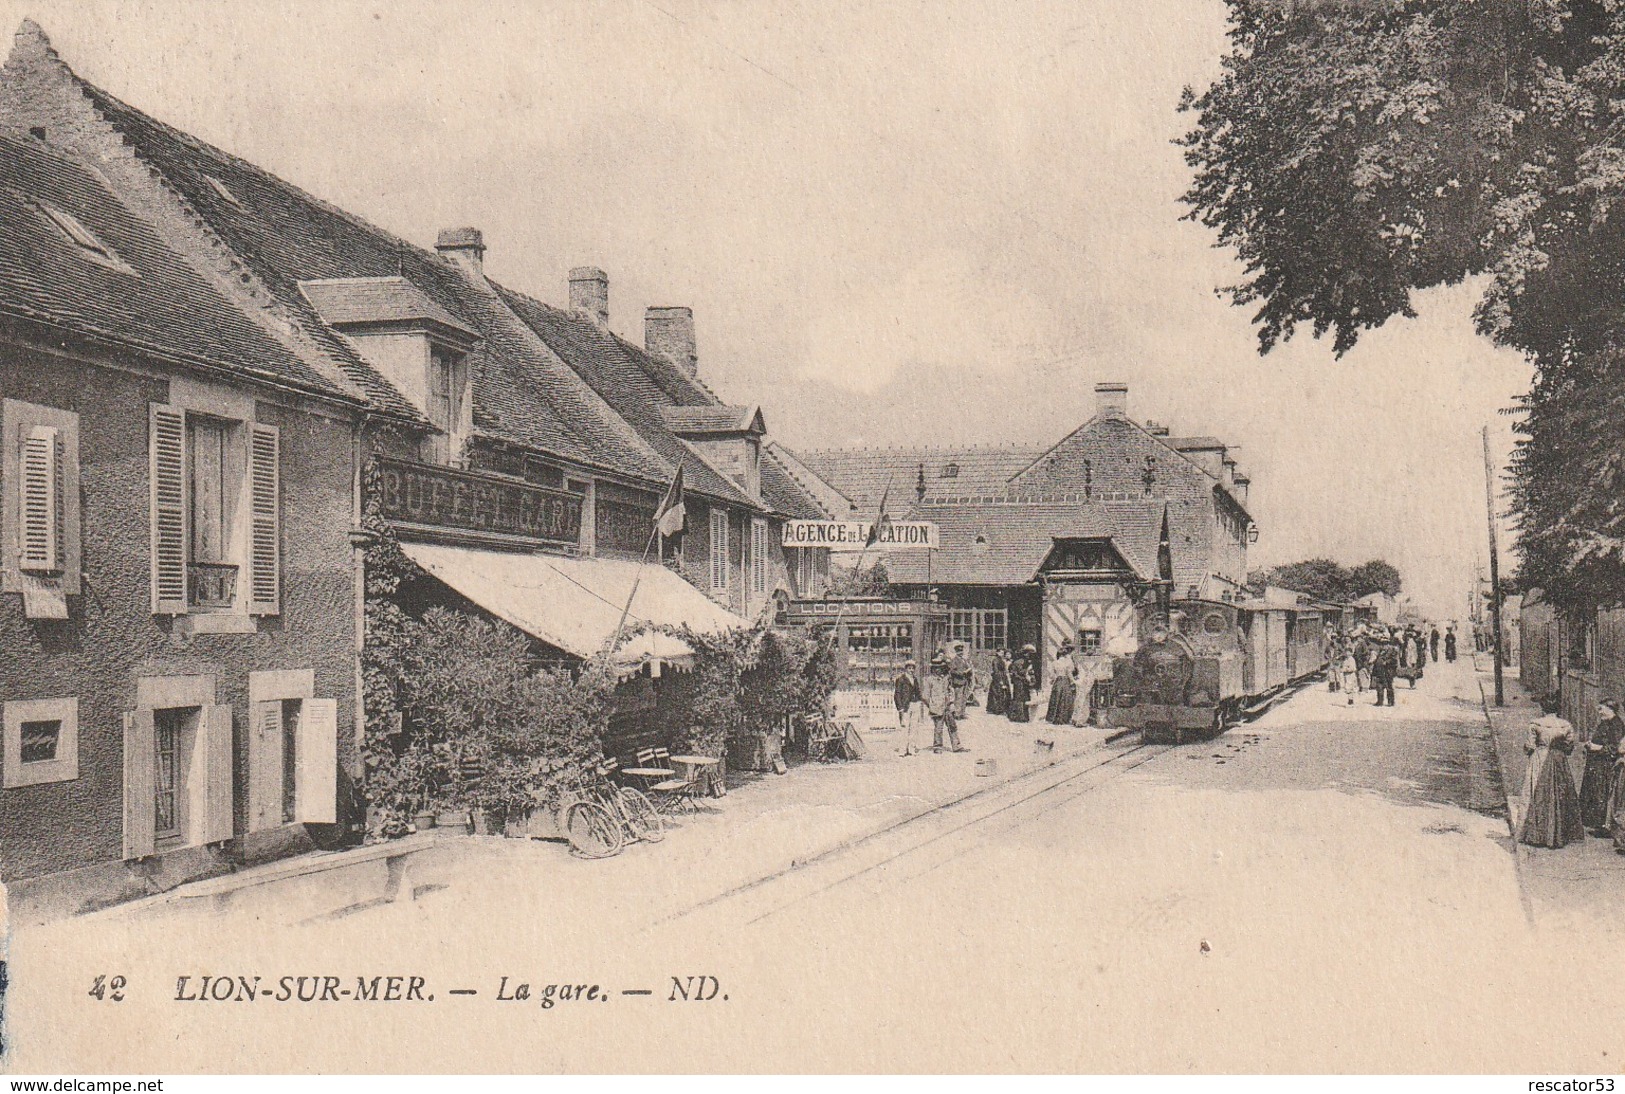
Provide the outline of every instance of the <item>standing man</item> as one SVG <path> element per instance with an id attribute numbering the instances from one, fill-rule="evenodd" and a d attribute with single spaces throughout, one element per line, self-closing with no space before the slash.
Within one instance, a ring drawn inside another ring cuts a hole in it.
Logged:
<path id="1" fill-rule="evenodd" d="M 1431 628 L 1430 644 L 1432 660 L 1436 664 L 1439 660 L 1440 654 L 1441 634 L 1436 623 Z"/>
<path id="2" fill-rule="evenodd" d="M 1373 654 L 1371 669 L 1371 681 L 1376 694 L 1376 706 L 1395 706 L 1394 682 L 1398 667 L 1399 655 L 1395 644 L 1390 637 L 1379 642 Z"/>
<path id="3" fill-rule="evenodd" d="M 918 751 L 913 744 L 913 734 L 918 715 L 917 705 L 923 700 L 917 676 L 915 662 L 911 660 L 906 663 L 894 682 L 894 701 L 898 714 L 899 724 L 904 736 L 904 743 L 899 755 L 910 756 Z"/>
<path id="4" fill-rule="evenodd" d="M 953 752 L 969 751 L 960 744 L 953 706 L 953 699 L 948 674 L 948 662 L 939 651 L 931 661 L 928 674 L 923 682 L 923 702 L 933 721 L 934 752 L 941 753 L 944 749 L 944 733 L 946 729 L 948 744 Z"/>
<path id="5" fill-rule="evenodd" d="M 960 641 L 953 644 L 953 656 L 949 666 L 949 683 L 952 690 L 955 718 L 961 720 L 965 717 L 967 704 L 972 691 L 974 676 L 973 666 L 967 655 L 965 642 Z"/>
<path id="6" fill-rule="evenodd" d="M 1445 653 L 1447 662 L 1453 663 L 1457 656 L 1457 640 L 1454 625 L 1449 624 L 1444 639 Z"/>
<path id="7" fill-rule="evenodd" d="M 1370 684 L 1370 671 L 1372 655 L 1372 639 L 1363 624 L 1352 645 L 1356 664 L 1356 689 L 1363 692 Z"/>

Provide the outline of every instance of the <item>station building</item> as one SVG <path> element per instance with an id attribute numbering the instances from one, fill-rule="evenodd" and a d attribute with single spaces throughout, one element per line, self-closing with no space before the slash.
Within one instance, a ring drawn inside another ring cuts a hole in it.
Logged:
<path id="1" fill-rule="evenodd" d="M 1033 644 L 1047 663 L 1067 641 L 1085 657 L 1133 650 L 1136 610 L 1162 581 L 1171 581 L 1174 596 L 1234 600 L 1243 595 L 1248 544 L 1257 534 L 1246 504 L 1251 480 L 1240 470 L 1227 445 L 1213 437 L 1173 437 L 1168 427 L 1129 418 L 1126 385 L 1105 382 L 1096 386 L 1097 411 L 1085 424 L 1047 449 L 1007 446 L 801 450 L 800 460 L 827 485 L 826 507 L 848 498 L 854 513 L 872 517 L 889 488 L 892 508 L 904 497 L 909 508 L 898 519 L 929 521 L 939 526 L 939 549 L 892 551 L 881 556 L 894 590 L 902 597 L 936 598 L 950 609 L 949 639 L 965 641 L 984 665 L 995 649 Z"/>

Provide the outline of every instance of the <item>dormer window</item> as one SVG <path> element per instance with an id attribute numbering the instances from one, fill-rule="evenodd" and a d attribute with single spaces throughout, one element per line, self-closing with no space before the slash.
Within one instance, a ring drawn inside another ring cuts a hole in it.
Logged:
<path id="1" fill-rule="evenodd" d="M 959 465 L 954 462 L 950 462 L 942 468 L 939 477 L 946 479 L 957 478 L 959 474 Z"/>
<path id="2" fill-rule="evenodd" d="M 54 205 L 42 201 L 34 204 L 36 210 L 53 228 L 62 239 L 78 248 L 84 256 L 101 264 L 133 275 L 134 271 L 125 264 L 114 251 L 73 215 Z"/>
<path id="3" fill-rule="evenodd" d="M 219 179 L 211 175 L 204 175 L 206 181 L 217 194 L 234 206 L 241 206 L 241 202 L 235 194 Z"/>
<path id="4" fill-rule="evenodd" d="M 453 354 L 435 345 L 431 350 L 428 365 L 426 392 L 426 415 L 440 433 L 428 441 L 433 462 L 449 464 L 461 455 L 467 373 L 463 355 Z"/>

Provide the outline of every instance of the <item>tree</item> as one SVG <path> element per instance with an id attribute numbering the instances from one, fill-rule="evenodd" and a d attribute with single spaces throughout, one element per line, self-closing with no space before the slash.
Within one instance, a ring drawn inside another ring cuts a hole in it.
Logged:
<path id="1" fill-rule="evenodd" d="M 1245 279 L 1226 291 L 1237 305 L 1253 306 L 1263 353 L 1306 324 L 1344 354 L 1365 330 L 1413 314 L 1413 292 L 1484 273 L 1489 279 L 1475 316 L 1480 333 L 1529 357 L 1537 380 L 1520 408 L 1512 494 L 1524 575 L 1558 600 L 1625 599 L 1625 459 L 1616 424 L 1625 410 L 1625 219 L 1612 213 L 1625 194 L 1625 5 L 1606 0 L 1230 0 L 1229 46 L 1221 77 L 1200 95 L 1188 90 L 1181 106 L 1197 118 L 1183 142 L 1194 177 L 1186 215 L 1210 227 L 1244 262 Z"/>
<path id="2" fill-rule="evenodd" d="M 1318 558 L 1283 565 L 1249 575 L 1249 582 L 1261 590 L 1264 585 L 1272 585 L 1308 594 L 1318 599 L 1346 603 L 1379 590 L 1396 597 L 1402 588 L 1401 576 L 1395 567 L 1383 560 L 1372 560 L 1350 569 L 1330 559 Z"/>
<path id="3" fill-rule="evenodd" d="M 1377 592 L 1381 592 L 1391 597 L 1398 597 L 1402 589 L 1402 580 L 1398 569 L 1383 560 L 1371 560 L 1354 568 L 1348 575 L 1348 586 L 1352 600 Z"/>
<path id="4" fill-rule="evenodd" d="M 880 597 L 889 596 L 891 591 L 888 572 L 883 559 L 876 559 L 869 567 L 863 568 L 856 565 L 851 567 L 831 566 L 830 593 L 838 596 L 857 596 Z"/>

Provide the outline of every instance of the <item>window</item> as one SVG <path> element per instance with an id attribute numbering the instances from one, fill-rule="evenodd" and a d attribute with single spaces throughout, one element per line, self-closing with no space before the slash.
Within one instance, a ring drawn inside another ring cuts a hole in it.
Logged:
<path id="1" fill-rule="evenodd" d="M 950 610 L 949 629 L 949 641 L 962 641 L 977 651 L 990 651 L 1005 647 L 1007 636 L 1007 609 L 957 609 Z"/>
<path id="2" fill-rule="evenodd" d="M 179 839 L 186 827 L 185 802 L 183 795 L 184 781 L 181 775 L 182 745 L 189 745 L 199 708 L 172 708 L 154 712 L 153 811 L 155 836 L 159 841 Z"/>
<path id="3" fill-rule="evenodd" d="M 80 540 L 78 416 L 72 412 L 6 399 L 0 412 L 0 484 L 4 490 L 4 502 L 0 509 L 0 589 L 23 594 L 25 613 L 29 618 L 67 618 L 66 596 L 80 592 Z"/>
<path id="4" fill-rule="evenodd" d="M 768 589 L 768 526 L 766 521 L 758 518 L 752 518 L 751 525 L 750 554 L 749 564 L 750 570 L 750 588 L 753 595 L 765 595 Z"/>
<path id="5" fill-rule="evenodd" d="M 796 566 L 796 590 L 799 597 L 807 598 L 817 595 L 818 568 L 817 563 L 816 548 L 795 548 Z"/>
<path id="6" fill-rule="evenodd" d="M 713 509 L 710 512 L 710 585 L 713 590 L 724 590 L 728 588 L 729 552 L 729 524 L 728 515 L 725 510 Z"/>
<path id="7" fill-rule="evenodd" d="M 431 353 L 428 369 L 426 404 L 429 421 L 444 434 L 432 438 L 429 444 L 432 462 L 449 464 L 460 456 L 462 434 L 464 371 L 461 360 L 435 348 Z"/>
<path id="8" fill-rule="evenodd" d="M 1078 637 L 1078 652 L 1084 655 L 1091 655 L 1099 653 L 1102 647 L 1102 633 L 1099 629 L 1087 628 L 1079 630 Z"/>
<path id="9" fill-rule="evenodd" d="M 150 427 L 152 600 L 154 614 L 218 613 L 238 616 L 278 614 L 280 601 L 280 522 L 279 433 L 275 427 L 153 404 Z"/>
<path id="10" fill-rule="evenodd" d="M 57 206 L 43 202 L 34 203 L 34 208 L 49 224 L 61 239 L 77 248 L 81 255 L 103 265 L 134 276 L 134 271 L 124 263 L 114 251 L 73 215 Z"/>
<path id="11" fill-rule="evenodd" d="M 950 462 L 942 468 L 939 477 L 944 479 L 957 478 L 960 470 L 958 463 Z"/>
<path id="12" fill-rule="evenodd" d="M 38 700 L 17 700 L 4 703 L 3 785 L 8 788 L 77 779 L 78 713 L 77 698 Z"/>
<path id="13" fill-rule="evenodd" d="M 250 721 L 248 752 L 248 830 L 261 831 L 292 823 L 336 823 L 337 782 L 337 700 L 313 698 L 314 672 L 305 669 L 249 673 Z"/>

